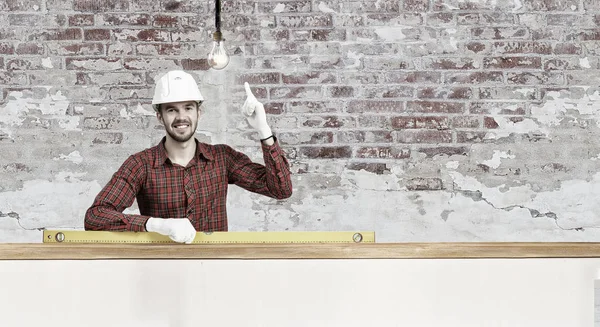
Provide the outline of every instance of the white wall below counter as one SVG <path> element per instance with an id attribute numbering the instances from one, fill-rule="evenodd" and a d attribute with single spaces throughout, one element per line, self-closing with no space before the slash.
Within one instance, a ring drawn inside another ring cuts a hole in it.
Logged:
<path id="1" fill-rule="evenodd" d="M 266 326 L 330 326 L 491 327 L 594 327 L 594 282 L 598 277 L 600 259 L 558 258 L 546 259 L 386 259 L 250 260 L 0 260 L 0 325 L 5 327 L 22 326 L 101 327 Z"/>

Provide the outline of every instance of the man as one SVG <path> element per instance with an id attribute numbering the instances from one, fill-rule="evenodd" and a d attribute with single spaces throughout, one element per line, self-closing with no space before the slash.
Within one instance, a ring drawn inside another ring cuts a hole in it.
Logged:
<path id="1" fill-rule="evenodd" d="M 228 184 L 235 184 L 249 191 L 280 199 L 289 198 L 292 193 L 291 176 L 288 163 L 281 148 L 267 123 L 264 107 L 255 97 L 246 82 L 245 87 L 248 96 L 241 110 L 250 124 L 258 133 L 261 140 L 265 165 L 254 163 L 245 155 L 224 144 L 212 145 L 198 142 L 194 136 L 201 112 L 201 104 L 204 99 L 194 79 L 190 74 L 178 70 L 165 73 L 157 82 L 152 103 L 158 119 L 165 128 L 166 134 L 158 145 L 135 154 L 127 159 L 97 196 L 85 216 L 85 230 L 149 231 L 167 235 L 176 242 L 191 243 L 197 231 L 227 231 L 226 201 Z M 124 209 L 132 205 L 137 198 L 140 215 L 123 214 Z"/>

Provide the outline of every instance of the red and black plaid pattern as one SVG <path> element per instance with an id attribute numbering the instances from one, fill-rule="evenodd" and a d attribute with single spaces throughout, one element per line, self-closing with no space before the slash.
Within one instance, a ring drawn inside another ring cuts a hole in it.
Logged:
<path id="1" fill-rule="evenodd" d="M 226 201 L 228 184 L 235 184 L 249 191 L 279 199 L 288 198 L 292 193 L 291 175 L 288 162 L 277 142 L 270 146 L 262 145 L 265 166 L 252 162 L 249 157 L 226 145 L 209 145 L 197 141 L 196 156 L 186 167 L 171 164 L 165 149 L 163 139 L 159 144 L 129 157 L 97 196 L 85 216 L 85 230 L 98 230 L 145 231 L 145 224 L 149 217 L 164 218 L 188 218 L 198 231 L 228 231 Z M 141 215 L 123 214 L 122 212 L 133 204 L 136 198 Z"/>

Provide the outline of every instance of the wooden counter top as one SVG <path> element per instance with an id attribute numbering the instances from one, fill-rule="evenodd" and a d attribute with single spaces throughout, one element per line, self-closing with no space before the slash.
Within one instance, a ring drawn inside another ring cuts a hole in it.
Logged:
<path id="1" fill-rule="evenodd" d="M 179 244 L 60 244 L 38 243 L 8 243 L 0 244 L 0 260 L 95 260 L 118 259 L 242 259 L 246 260 L 263 259 L 382 259 L 457 258 L 600 258 L 600 243 L 510 243 L 492 242 L 490 243 L 396 243 L 330 244 L 226 244 L 222 245 L 204 244 L 185 245 Z"/>

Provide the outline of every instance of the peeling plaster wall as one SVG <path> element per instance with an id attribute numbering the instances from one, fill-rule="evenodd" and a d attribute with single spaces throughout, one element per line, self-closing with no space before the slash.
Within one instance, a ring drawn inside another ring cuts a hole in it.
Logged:
<path id="1" fill-rule="evenodd" d="M 272 1 L 224 2 L 223 7 L 223 32 L 233 59 L 224 71 L 209 70 L 204 54 L 210 50 L 213 1 L 5 0 L 0 7 L 0 242 L 41 242 L 42 229 L 83 229 L 83 215 L 95 196 L 128 155 L 156 144 L 164 134 L 150 106 L 154 80 L 167 69 L 183 68 L 196 76 L 206 100 L 197 136 L 202 142 L 230 144 L 260 162 L 262 157 L 256 138 L 238 112 L 244 100 L 243 82 L 249 82 L 269 113 L 269 120 L 293 166 L 294 196 L 280 202 L 231 187 L 228 203 L 231 230 L 269 231 L 288 230 L 375 230 L 379 242 L 430 241 L 598 241 L 600 234 L 600 171 L 600 6 L 596 0 L 484 0 Z"/>

